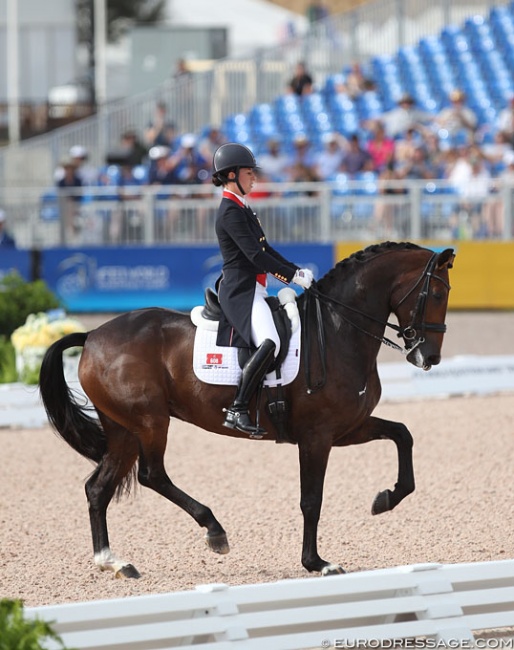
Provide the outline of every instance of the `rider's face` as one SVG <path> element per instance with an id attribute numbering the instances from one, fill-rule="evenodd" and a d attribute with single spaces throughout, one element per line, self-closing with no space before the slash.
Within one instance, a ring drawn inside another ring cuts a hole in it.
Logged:
<path id="1" fill-rule="evenodd" d="M 240 168 L 239 173 L 239 184 L 247 195 L 250 193 L 256 180 L 255 170 L 251 168 Z"/>

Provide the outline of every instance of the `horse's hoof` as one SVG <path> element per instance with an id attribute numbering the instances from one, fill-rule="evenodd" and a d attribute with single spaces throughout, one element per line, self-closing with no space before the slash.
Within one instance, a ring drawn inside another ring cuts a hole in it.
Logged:
<path id="1" fill-rule="evenodd" d="M 118 570 L 115 574 L 115 578 L 128 578 L 137 579 L 141 577 L 140 573 L 137 570 L 132 564 L 126 564 Z"/>
<path id="2" fill-rule="evenodd" d="M 227 554 L 230 550 L 226 534 L 222 533 L 217 535 L 206 535 L 206 544 L 210 550 L 216 553 L 221 554 Z"/>
<path id="3" fill-rule="evenodd" d="M 388 511 L 392 509 L 390 495 L 391 497 L 391 491 L 388 489 L 378 493 L 373 502 L 371 510 L 372 515 L 376 515 Z"/>
<path id="4" fill-rule="evenodd" d="M 329 564 L 322 568 L 321 574 L 322 576 L 335 575 L 345 574 L 346 573 L 344 569 L 339 565 L 331 564 Z"/>

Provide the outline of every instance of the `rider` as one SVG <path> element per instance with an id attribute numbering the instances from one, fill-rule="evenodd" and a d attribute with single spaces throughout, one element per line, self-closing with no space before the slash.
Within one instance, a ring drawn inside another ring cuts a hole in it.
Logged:
<path id="1" fill-rule="evenodd" d="M 223 186 L 223 194 L 216 222 L 216 232 L 223 261 L 222 272 L 216 283 L 219 299 L 223 314 L 219 325 L 217 344 L 223 346 L 232 346 L 256 349 L 244 366 L 233 404 L 227 410 L 224 425 L 252 435 L 266 433 L 263 429 L 252 423 L 248 410 L 249 400 L 280 350 L 280 340 L 273 319 L 272 313 L 265 299 L 267 295 L 267 272 L 287 284 L 293 282 L 307 290 L 313 282 L 313 273 L 308 269 L 302 269 L 287 260 L 269 245 L 258 219 L 246 200 L 245 195 L 251 192 L 256 176 L 256 161 L 252 152 L 245 146 L 235 143 L 224 143 L 214 153 L 212 183 L 218 187 Z"/>

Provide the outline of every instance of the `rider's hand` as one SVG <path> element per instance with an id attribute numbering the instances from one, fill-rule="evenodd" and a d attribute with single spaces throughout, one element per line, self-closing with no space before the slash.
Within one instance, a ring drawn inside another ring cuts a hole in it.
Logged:
<path id="1" fill-rule="evenodd" d="M 313 272 L 309 269 L 298 269 L 295 274 L 292 281 L 296 284 L 300 286 L 305 289 L 308 289 L 311 285 L 314 279 Z"/>

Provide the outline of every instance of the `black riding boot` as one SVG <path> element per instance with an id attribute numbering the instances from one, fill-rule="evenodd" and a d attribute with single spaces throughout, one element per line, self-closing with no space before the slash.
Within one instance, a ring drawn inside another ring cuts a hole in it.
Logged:
<path id="1" fill-rule="evenodd" d="M 229 428 L 236 429 L 252 436 L 257 435 L 262 435 L 267 432 L 253 423 L 250 418 L 248 408 L 250 400 L 267 371 L 273 359 L 276 346 L 272 340 L 266 339 L 245 364 L 243 368 L 241 377 L 233 404 L 229 408 L 225 410 L 226 415 L 224 425 Z"/>

